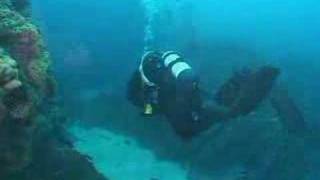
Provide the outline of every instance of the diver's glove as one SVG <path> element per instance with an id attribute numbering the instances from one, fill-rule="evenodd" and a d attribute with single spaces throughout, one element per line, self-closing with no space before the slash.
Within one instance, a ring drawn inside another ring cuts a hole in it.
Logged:
<path id="1" fill-rule="evenodd" d="M 150 103 L 146 104 L 145 103 L 143 114 L 143 116 L 148 117 L 149 117 L 153 116 L 154 112 L 154 110 L 152 104 L 148 104 Z"/>
<path id="2" fill-rule="evenodd" d="M 143 115 L 149 117 L 154 115 L 155 114 L 155 110 L 158 105 L 158 92 L 159 88 L 156 86 L 146 86 L 144 92 L 144 97 L 145 95 L 144 102 L 145 100 L 144 107 Z"/>

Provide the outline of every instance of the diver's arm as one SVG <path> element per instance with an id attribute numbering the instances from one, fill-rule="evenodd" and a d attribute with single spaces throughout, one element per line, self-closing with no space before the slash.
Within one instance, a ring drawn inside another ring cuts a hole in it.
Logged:
<path id="1" fill-rule="evenodd" d="M 126 95 L 128 100 L 134 105 L 139 107 L 143 107 L 143 96 L 142 85 L 142 81 L 141 79 L 139 70 L 136 70 L 131 76 L 129 81 L 127 84 L 127 90 Z"/>

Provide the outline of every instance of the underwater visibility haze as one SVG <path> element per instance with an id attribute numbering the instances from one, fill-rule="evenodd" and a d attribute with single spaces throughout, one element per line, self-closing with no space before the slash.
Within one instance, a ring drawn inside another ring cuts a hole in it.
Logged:
<path id="1" fill-rule="evenodd" d="M 0 0 L 0 179 L 9 180 L 213 180 L 320 180 L 320 93 L 320 63 L 319 59 L 320 45 L 320 2 L 313 0 L 234 0 L 62 0 Z"/>

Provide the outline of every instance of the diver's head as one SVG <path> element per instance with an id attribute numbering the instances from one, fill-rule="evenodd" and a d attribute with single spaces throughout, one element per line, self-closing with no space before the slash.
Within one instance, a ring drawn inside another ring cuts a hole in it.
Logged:
<path id="1" fill-rule="evenodd" d="M 163 54 L 158 51 L 147 51 L 142 58 L 142 69 L 144 74 L 148 80 L 154 83 L 156 83 L 160 81 L 160 74 L 163 66 L 162 55 Z"/>
<path id="2" fill-rule="evenodd" d="M 159 51 L 146 51 L 148 52 L 144 53 L 143 57 L 143 61 L 145 62 L 149 61 L 153 62 L 157 62 L 161 60 L 162 53 Z"/>

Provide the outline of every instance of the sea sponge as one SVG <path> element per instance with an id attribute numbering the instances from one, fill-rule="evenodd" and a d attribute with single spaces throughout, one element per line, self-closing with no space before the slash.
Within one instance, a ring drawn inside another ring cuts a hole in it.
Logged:
<path id="1" fill-rule="evenodd" d="M 22 82 L 18 80 L 14 79 L 16 80 L 9 81 L 9 82 L 5 84 L 3 88 L 8 91 L 18 88 L 22 86 Z"/>
<path id="2" fill-rule="evenodd" d="M 19 74 L 18 73 L 18 69 L 16 61 L 11 58 L 7 56 L 4 56 L 0 57 L 0 87 L 4 89 L 5 90 L 10 91 L 17 88 L 22 86 L 22 82 L 18 79 Z"/>

